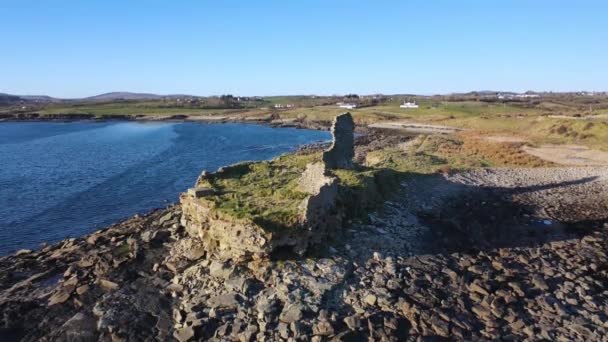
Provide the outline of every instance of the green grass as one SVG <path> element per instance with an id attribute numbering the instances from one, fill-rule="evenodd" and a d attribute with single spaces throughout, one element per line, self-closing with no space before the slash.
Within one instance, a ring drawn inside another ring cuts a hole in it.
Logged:
<path id="1" fill-rule="evenodd" d="M 297 223 L 298 215 L 298 206 L 307 195 L 297 189 L 299 177 L 305 169 L 307 163 L 320 159 L 320 154 L 306 155 L 296 155 L 292 154 L 282 156 L 270 161 L 254 163 L 243 163 L 224 168 L 224 172 L 220 172 L 202 181 L 197 186 L 210 187 L 218 191 L 219 195 L 205 197 L 214 203 L 217 210 L 238 219 L 249 220 L 268 227 L 280 227 L 292 226 Z"/>
<path id="2" fill-rule="evenodd" d="M 301 192 L 298 188 L 299 180 L 308 163 L 321 161 L 321 153 L 312 154 L 290 154 L 281 156 L 270 161 L 251 163 L 244 163 L 236 164 L 208 177 L 196 185 L 202 187 L 210 187 L 216 190 L 218 194 L 204 198 L 214 203 L 215 210 L 223 214 L 242 220 L 249 220 L 268 230 L 290 228 L 298 225 L 301 213 L 299 207 L 308 194 Z M 359 167 L 353 170 L 335 170 L 334 175 L 339 179 L 340 191 L 348 191 L 348 196 L 342 198 L 353 198 L 359 196 L 361 200 L 352 201 L 355 205 L 369 206 L 378 201 L 376 177 L 382 169 L 365 167 Z"/>

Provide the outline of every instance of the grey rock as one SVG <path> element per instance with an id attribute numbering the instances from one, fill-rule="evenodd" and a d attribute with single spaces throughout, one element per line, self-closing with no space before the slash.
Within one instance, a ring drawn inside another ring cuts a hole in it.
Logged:
<path id="1" fill-rule="evenodd" d="M 247 293 L 249 287 L 251 282 L 249 279 L 243 277 L 231 275 L 225 283 L 225 284 L 227 288 L 233 291 L 244 293 Z"/>
<path id="2" fill-rule="evenodd" d="M 363 300 L 364 302 L 371 306 L 373 306 L 375 305 L 377 301 L 377 297 L 375 295 L 371 294 L 368 295 L 363 298 Z"/>
<path id="3" fill-rule="evenodd" d="M 165 223 L 172 219 L 173 215 L 174 214 L 170 212 L 166 214 L 159 219 L 159 225 L 164 225 L 164 223 Z"/>
<path id="4" fill-rule="evenodd" d="M 51 306 L 63 303 L 67 301 L 70 297 L 75 288 L 73 285 L 68 285 L 70 286 L 65 286 L 56 292 L 49 298 L 48 302 L 48 306 Z"/>
<path id="5" fill-rule="evenodd" d="M 329 321 L 321 321 L 319 322 L 313 326 L 313 334 L 319 336 L 329 336 L 334 334 L 335 333 L 334 329 L 332 325 Z"/>
<path id="6" fill-rule="evenodd" d="M 79 312 L 63 324 L 60 329 L 60 341 L 80 342 L 97 341 L 96 324 L 96 320 L 91 316 L 81 312 Z"/>
<path id="7" fill-rule="evenodd" d="M 173 335 L 177 341 L 181 342 L 190 341 L 194 339 L 194 332 L 193 328 L 188 326 L 185 326 L 176 330 L 175 330 Z"/>
<path id="8" fill-rule="evenodd" d="M 99 279 L 98 281 L 99 285 L 102 289 L 109 290 L 115 290 L 119 288 L 119 284 L 116 283 L 105 279 Z"/>
<path id="9" fill-rule="evenodd" d="M 229 294 L 224 294 L 212 297 L 207 300 L 207 305 L 212 308 L 236 308 L 239 304 L 239 300 L 238 296 L 234 293 L 227 293 Z"/>
<path id="10" fill-rule="evenodd" d="M 469 285 L 469 290 L 480 294 L 484 296 L 488 296 L 489 294 L 488 290 L 482 286 L 482 285 L 477 282 L 474 282 Z"/>
<path id="11" fill-rule="evenodd" d="M 231 269 L 224 263 L 220 261 L 214 260 L 209 267 L 209 269 L 210 275 L 217 278 L 226 279 L 228 278 L 231 272 Z"/>
<path id="12" fill-rule="evenodd" d="M 532 282 L 534 285 L 536 287 L 544 291 L 549 290 L 549 286 L 548 285 L 542 276 L 538 275 L 534 275 L 532 278 Z"/>
<path id="13" fill-rule="evenodd" d="M 345 318 L 344 319 L 344 323 L 352 330 L 358 330 L 361 326 L 361 322 L 358 316 L 357 315 L 353 315 Z"/>
<path id="14" fill-rule="evenodd" d="M 303 312 L 304 310 L 303 306 L 297 303 L 293 303 L 295 304 L 289 304 L 284 307 L 283 310 L 280 315 L 279 318 L 282 322 L 289 323 L 295 322 L 300 320 L 303 316 Z"/>
<path id="15" fill-rule="evenodd" d="M 287 323 L 281 322 L 278 325 L 277 329 L 279 333 L 280 336 L 284 339 L 288 339 L 289 335 L 289 328 Z"/>
<path id="16" fill-rule="evenodd" d="M 340 115 L 339 115 L 334 119 L 331 130 L 333 141 L 331 147 L 323 153 L 323 161 L 328 169 L 335 169 L 339 168 L 348 169 L 353 167 L 354 147 L 354 122 L 350 113 L 345 113 Z"/>

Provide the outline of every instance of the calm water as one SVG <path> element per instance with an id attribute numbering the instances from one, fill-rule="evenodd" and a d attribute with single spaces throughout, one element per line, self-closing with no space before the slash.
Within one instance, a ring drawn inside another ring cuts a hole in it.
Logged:
<path id="1" fill-rule="evenodd" d="M 166 205 L 177 200 L 179 193 L 191 186 L 203 169 L 213 171 L 222 166 L 245 160 L 264 160 L 295 149 L 298 145 L 330 139 L 329 133 L 325 132 L 240 124 L 156 123 L 101 123 L 78 122 L 74 123 L 0 123 L 0 255 L 22 248 L 37 248 L 41 242 L 53 242 L 68 237 L 76 237 L 135 214 Z"/>

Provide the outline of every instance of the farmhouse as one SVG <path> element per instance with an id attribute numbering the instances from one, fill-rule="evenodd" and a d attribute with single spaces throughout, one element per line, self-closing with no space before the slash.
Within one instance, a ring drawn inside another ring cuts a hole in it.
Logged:
<path id="1" fill-rule="evenodd" d="M 400 106 L 400 108 L 405 108 L 410 109 L 419 108 L 418 104 L 415 103 L 417 102 L 406 102 L 404 101 Z"/>
<path id="2" fill-rule="evenodd" d="M 339 108 L 352 109 L 356 108 L 359 106 L 355 103 L 346 103 L 338 102 L 337 104 Z"/>

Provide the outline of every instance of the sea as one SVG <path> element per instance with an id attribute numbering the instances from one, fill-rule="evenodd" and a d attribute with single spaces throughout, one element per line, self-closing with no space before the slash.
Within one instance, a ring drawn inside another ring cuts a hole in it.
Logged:
<path id="1" fill-rule="evenodd" d="M 220 167 L 243 161 L 269 159 L 296 149 L 301 145 L 327 141 L 331 139 L 330 132 L 290 128 L 275 128 L 262 125 L 230 123 L 220 124 L 197 123 L 103 122 L 0 122 L 0 256 L 22 249 L 37 249 L 44 243 L 52 243 L 70 237 L 79 237 L 131 216 L 169 205 L 177 201 L 179 194 L 192 186 L 202 170 L 215 171 Z"/>

